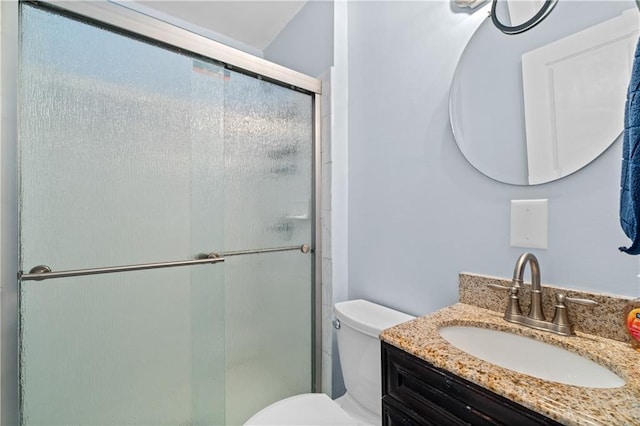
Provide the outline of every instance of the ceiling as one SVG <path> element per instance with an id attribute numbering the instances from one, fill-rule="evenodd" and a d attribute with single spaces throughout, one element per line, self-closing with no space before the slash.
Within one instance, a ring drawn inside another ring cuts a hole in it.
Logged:
<path id="1" fill-rule="evenodd" d="M 306 0 L 287 0 L 283 1 L 261 0 L 202 0 L 198 1 L 186 0 L 177 1 L 149 0 L 142 0 L 137 3 L 197 26 L 231 38 L 263 51 L 306 3 Z"/>

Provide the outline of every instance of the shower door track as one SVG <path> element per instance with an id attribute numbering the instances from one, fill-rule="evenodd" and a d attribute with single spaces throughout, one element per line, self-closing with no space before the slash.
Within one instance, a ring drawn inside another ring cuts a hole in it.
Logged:
<path id="1" fill-rule="evenodd" d="M 115 27 L 195 53 L 224 63 L 228 68 L 254 75 L 288 87 L 318 94 L 321 94 L 321 81 L 317 79 L 268 61 L 264 59 L 241 51 L 195 33 L 145 15 L 116 2 L 108 1 L 88 1 L 70 2 L 66 0 L 54 0 L 41 2 L 68 12 Z"/>
<path id="2" fill-rule="evenodd" d="M 81 269 L 58 271 L 52 271 L 51 268 L 45 265 L 39 265 L 34 267 L 27 273 L 19 272 L 18 278 L 24 281 L 40 281 L 50 279 L 114 273 L 176 267 L 219 263 L 224 262 L 226 257 L 255 254 L 269 253 L 298 250 L 305 254 L 310 252 L 310 247 L 307 243 L 300 246 L 293 246 L 261 249 L 234 251 L 226 252 L 221 254 L 215 253 L 197 255 L 197 259 L 188 260 L 127 265 L 107 267 Z"/>

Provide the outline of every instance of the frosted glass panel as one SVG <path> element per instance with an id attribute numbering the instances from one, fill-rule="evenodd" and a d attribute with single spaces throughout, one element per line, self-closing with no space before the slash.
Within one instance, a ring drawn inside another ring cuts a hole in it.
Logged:
<path id="1" fill-rule="evenodd" d="M 232 73 L 225 87 L 225 184 L 226 190 L 225 207 L 227 214 L 225 230 L 226 247 L 229 251 L 248 247 L 261 248 L 309 243 L 311 234 L 312 132 L 312 100 L 310 96 L 240 74 Z"/>
<path id="2" fill-rule="evenodd" d="M 21 5 L 20 124 L 21 178 L 21 269 L 26 270 L 41 263 L 60 270 L 191 259 L 198 253 L 224 249 L 224 141 L 223 136 L 224 74 L 218 66 L 59 16 L 27 5 Z M 133 273 L 21 283 L 22 352 L 21 361 L 24 424 L 101 424 L 105 425 L 224 424 L 224 266 L 220 264 Z"/>
<path id="3" fill-rule="evenodd" d="M 312 222 L 311 202 L 312 164 L 312 105 L 310 96 L 232 72 L 225 88 L 225 180 L 226 194 L 225 246 L 229 250 L 299 245 L 311 242 Z M 241 424 L 261 408 L 279 399 L 312 390 L 311 257 L 296 251 L 228 258 L 225 265 L 227 330 L 226 352 L 227 424 Z"/>
<path id="4" fill-rule="evenodd" d="M 227 307 L 226 312 L 226 356 L 227 424 L 241 424 L 260 409 L 282 398 L 312 391 L 312 373 L 311 366 L 312 352 L 311 283 L 310 276 L 312 257 L 295 252 L 275 253 L 229 258 L 225 266 L 227 287 L 226 294 Z"/>
<path id="5" fill-rule="evenodd" d="M 313 243 L 312 191 L 313 101 L 312 96 L 222 68 L 214 63 L 78 22 L 26 3 L 21 5 L 20 109 L 20 268 L 26 271 L 39 264 L 48 264 L 54 271 L 190 259 L 200 253 L 273 248 Z M 312 390 L 312 255 L 292 251 L 231 257 L 222 264 L 21 283 L 21 382 L 23 422 L 30 425 L 79 424 L 87 425 L 240 424 L 268 404 L 285 397 Z"/>
<path id="6" fill-rule="evenodd" d="M 200 250 L 213 250 L 213 245 L 222 245 L 223 221 L 223 135 L 222 131 L 223 83 L 222 70 L 216 66 L 182 55 L 27 6 L 22 6 L 20 114 L 21 168 L 22 191 L 21 238 L 27 241 L 47 241 L 47 244 L 22 244 L 22 258 L 25 268 L 45 262 L 55 270 L 146 262 L 186 259 L 193 256 L 192 236 Z M 192 232 L 191 212 L 202 204 L 212 202 L 219 208 L 209 210 L 206 217 L 197 217 L 198 232 Z"/>
<path id="7" fill-rule="evenodd" d="M 217 265 L 198 266 L 201 275 L 198 283 L 190 283 L 191 275 L 189 268 L 160 270 L 63 279 L 41 282 L 23 281 L 21 290 L 22 340 L 22 371 L 23 423 L 29 425 L 145 425 L 224 424 L 223 372 L 219 367 L 217 374 L 204 366 L 218 367 L 223 358 L 224 320 L 216 310 L 202 308 L 202 303 L 224 299 L 223 269 Z M 191 345 L 193 341 L 216 343 L 207 347 Z M 203 392 L 203 377 L 209 378 L 207 392 Z M 206 419 L 202 418 L 204 402 L 208 405 Z"/>

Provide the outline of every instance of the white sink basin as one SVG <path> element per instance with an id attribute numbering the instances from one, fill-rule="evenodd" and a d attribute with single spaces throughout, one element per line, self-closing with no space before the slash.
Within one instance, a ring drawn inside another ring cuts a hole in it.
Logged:
<path id="1" fill-rule="evenodd" d="M 455 347 L 473 356 L 496 365 L 541 379 L 576 386 L 596 388 L 612 388 L 624 386 L 625 381 L 606 368 L 584 357 L 559 347 L 527 337 L 501 331 L 470 326 L 446 326 L 438 330 L 441 336 Z"/>

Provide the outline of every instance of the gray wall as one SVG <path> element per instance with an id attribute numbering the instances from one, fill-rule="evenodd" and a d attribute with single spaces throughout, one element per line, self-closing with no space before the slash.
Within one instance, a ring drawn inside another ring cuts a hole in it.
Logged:
<path id="1" fill-rule="evenodd" d="M 524 249 L 509 247 L 510 199 L 549 198 L 549 250 L 531 250 L 540 260 L 543 283 L 624 295 L 638 295 L 638 259 L 619 252 L 616 247 L 629 243 L 617 224 L 621 146 L 619 141 L 588 167 L 560 181 L 535 187 L 517 187 L 499 183 L 483 176 L 467 163 L 455 144 L 448 120 L 448 90 L 456 64 L 467 41 L 486 14 L 483 10 L 471 15 L 455 12 L 447 1 L 423 2 L 349 2 L 349 79 L 349 298 L 366 298 L 415 314 L 423 314 L 455 302 L 457 298 L 457 274 L 462 271 L 510 277 L 517 257 Z"/>
<path id="2" fill-rule="evenodd" d="M 328 70 L 333 63 L 333 1 L 324 1 L 312 0 L 306 4 L 264 51 L 265 59 L 311 76 L 316 77 Z"/>
<path id="3" fill-rule="evenodd" d="M 310 0 L 263 52 L 266 59 L 311 76 L 321 76 L 323 81 L 322 108 L 322 208 L 321 218 L 322 230 L 322 290 L 323 294 L 322 319 L 323 336 L 322 347 L 322 391 L 333 397 L 341 396 L 345 390 L 341 374 L 335 333 L 331 323 L 333 317 L 332 307 L 335 302 L 347 299 L 346 246 L 347 233 L 339 230 L 346 228 L 346 206 L 345 187 L 332 188 L 332 182 L 343 181 L 346 174 L 346 144 L 340 142 L 346 139 L 346 131 L 340 131 L 346 121 L 346 101 L 338 94 L 346 92 L 342 89 L 346 84 L 346 73 L 334 81 L 335 68 L 331 66 L 341 62 L 341 56 L 334 62 L 334 31 L 340 36 L 342 28 L 339 22 L 334 21 L 342 16 L 334 13 L 334 8 L 346 10 L 346 3 L 335 3 L 331 0 Z M 336 164 L 341 172 L 335 173 Z"/>
<path id="4" fill-rule="evenodd" d="M 462 271 L 510 278 L 516 258 L 526 249 L 509 247 L 510 199 L 549 198 L 549 246 L 548 250 L 530 249 L 540 260 L 543 283 L 614 294 L 638 296 L 638 258 L 620 252 L 616 248 L 629 242 L 619 227 L 618 217 L 621 141 L 617 142 L 586 168 L 559 181 L 534 187 L 511 186 L 491 180 L 474 169 L 461 154 L 451 132 L 448 116 L 448 93 L 455 67 L 468 40 L 487 15 L 486 9 L 464 14 L 445 0 L 424 2 L 378 1 L 348 2 L 347 8 L 335 8 L 336 12 L 346 9 L 348 34 L 333 43 L 337 55 L 348 42 L 348 66 L 336 67 L 336 78 L 348 77 L 348 180 L 336 181 L 338 163 L 333 146 L 333 189 L 346 184 L 348 196 L 348 298 L 364 298 L 417 315 L 429 312 L 457 301 L 457 274 Z M 327 50 L 315 47 L 319 41 L 327 42 L 332 36 L 326 16 L 317 20 L 310 11 L 327 6 L 324 2 L 312 2 L 307 5 L 264 53 L 268 59 L 313 75 L 315 71 L 306 52 Z M 311 23 L 326 25 L 326 29 L 309 30 Z M 342 209 L 333 197 L 333 212 Z M 334 22 L 342 22 L 344 16 L 335 15 Z M 333 235 L 334 245 L 341 235 Z"/>

